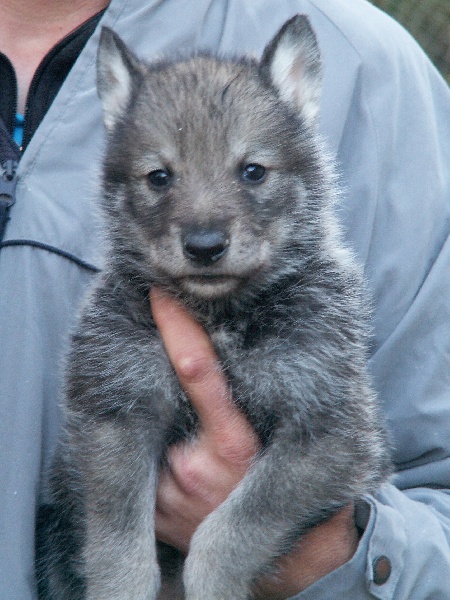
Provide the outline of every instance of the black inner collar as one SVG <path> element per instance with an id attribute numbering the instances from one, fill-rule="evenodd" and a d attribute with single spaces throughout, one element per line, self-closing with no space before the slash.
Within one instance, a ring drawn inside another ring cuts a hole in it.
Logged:
<path id="1" fill-rule="evenodd" d="M 50 106 L 81 51 L 94 31 L 104 11 L 103 10 L 86 21 L 56 44 L 47 54 L 40 64 L 33 77 L 28 94 L 25 110 L 25 117 L 22 150 L 25 149 Z M 15 125 L 15 116 L 17 108 L 17 83 L 15 74 L 12 64 L 6 56 L 0 53 L 0 81 L 2 82 L 0 96 L 0 117 L 11 136 Z"/>

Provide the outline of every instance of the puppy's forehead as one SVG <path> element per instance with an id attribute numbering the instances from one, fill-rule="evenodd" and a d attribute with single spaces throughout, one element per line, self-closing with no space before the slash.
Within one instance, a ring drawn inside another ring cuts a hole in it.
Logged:
<path id="1" fill-rule="evenodd" d="M 218 121 L 236 118 L 241 114 L 247 116 L 257 110 L 262 111 L 269 110 L 270 95 L 259 77 L 257 69 L 252 63 L 223 63 L 205 58 L 195 58 L 188 61 L 176 63 L 161 69 L 149 70 L 141 95 L 142 100 L 149 103 L 149 107 L 158 111 L 158 117 L 164 116 L 181 121 L 201 118 Z"/>
<path id="2" fill-rule="evenodd" d="M 203 153 L 210 161 L 212 156 L 218 161 L 230 158 L 229 153 L 244 155 L 263 145 L 265 137 L 275 139 L 270 133 L 279 120 L 274 113 L 277 104 L 275 94 L 260 77 L 257 65 L 253 61 L 233 62 L 221 62 L 205 57 L 196 58 L 163 66 L 150 67 L 136 104 L 141 130 L 140 138 L 166 146 L 170 144 L 187 156 L 195 149 L 197 160 Z"/>
<path id="3" fill-rule="evenodd" d="M 201 97 L 213 97 L 218 95 L 220 100 L 225 100 L 228 91 L 233 84 L 235 89 L 239 90 L 239 94 L 247 94 L 261 85 L 256 62 L 243 60 L 238 62 L 217 60 L 203 56 L 198 56 L 184 61 L 180 61 L 170 64 L 150 67 L 148 77 L 148 84 L 151 86 L 155 84 L 159 87 L 160 91 L 168 96 L 174 96 L 183 99 L 185 93 L 197 95 Z"/>

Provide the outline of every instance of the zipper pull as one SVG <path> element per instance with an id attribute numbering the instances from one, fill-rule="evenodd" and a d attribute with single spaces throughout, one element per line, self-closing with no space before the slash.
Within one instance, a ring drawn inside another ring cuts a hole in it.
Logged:
<path id="1" fill-rule="evenodd" d="M 16 174 L 18 163 L 17 161 L 10 159 L 1 164 L 2 171 L 0 181 L 0 203 L 5 203 L 8 207 L 15 203 L 15 189 L 17 181 Z"/>
<path id="2" fill-rule="evenodd" d="M 3 238 L 7 222 L 9 219 L 8 213 L 10 207 L 15 203 L 15 190 L 17 182 L 16 172 L 18 165 L 17 161 L 10 159 L 1 164 L 0 177 L 0 242 Z"/>

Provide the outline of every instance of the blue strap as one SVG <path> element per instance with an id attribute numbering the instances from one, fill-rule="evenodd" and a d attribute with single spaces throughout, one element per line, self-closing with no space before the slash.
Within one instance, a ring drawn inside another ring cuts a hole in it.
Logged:
<path id="1" fill-rule="evenodd" d="M 21 147 L 23 138 L 24 120 L 24 115 L 22 115 L 17 113 L 15 119 L 15 126 L 13 136 L 14 140 L 19 147 Z"/>

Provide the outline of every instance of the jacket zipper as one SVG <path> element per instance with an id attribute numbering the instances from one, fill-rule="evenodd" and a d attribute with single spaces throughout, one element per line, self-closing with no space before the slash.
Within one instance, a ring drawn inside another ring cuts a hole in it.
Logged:
<path id="1" fill-rule="evenodd" d="M 16 172 L 17 174 L 18 161 L 13 159 L 9 159 L 0 164 L 0 243 L 3 238 L 5 231 L 7 222 L 9 219 L 9 210 L 15 201 L 15 190 L 17 182 Z"/>

